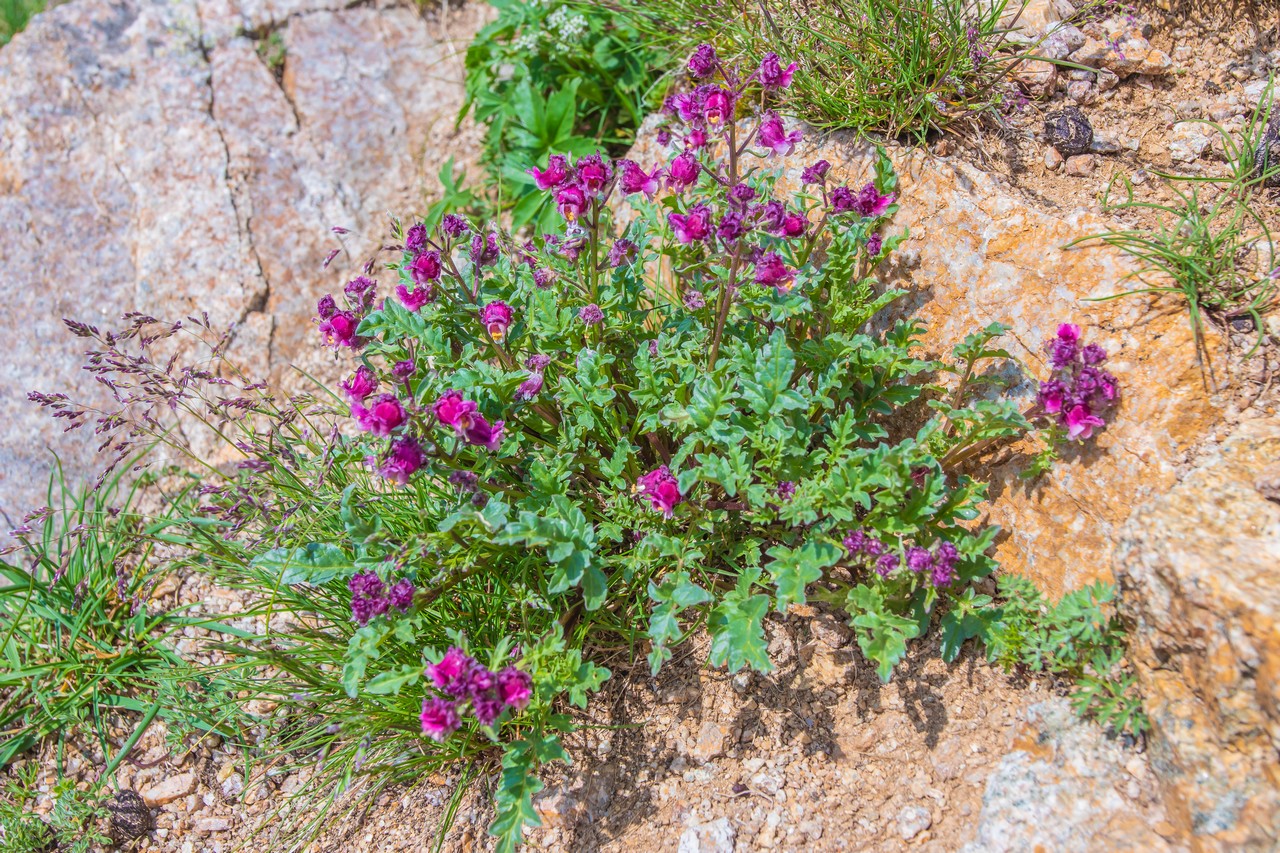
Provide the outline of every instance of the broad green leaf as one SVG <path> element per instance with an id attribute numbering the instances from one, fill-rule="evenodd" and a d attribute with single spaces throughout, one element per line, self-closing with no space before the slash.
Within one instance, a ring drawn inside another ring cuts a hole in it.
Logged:
<path id="1" fill-rule="evenodd" d="M 843 554 L 843 549 L 829 542 L 810 541 L 799 548 L 776 546 L 766 553 L 773 559 L 766 566 L 776 588 L 776 610 L 783 614 L 791 604 L 803 604 L 806 600 L 805 591 L 808 585 L 822 578 L 825 569 L 835 565 Z"/>

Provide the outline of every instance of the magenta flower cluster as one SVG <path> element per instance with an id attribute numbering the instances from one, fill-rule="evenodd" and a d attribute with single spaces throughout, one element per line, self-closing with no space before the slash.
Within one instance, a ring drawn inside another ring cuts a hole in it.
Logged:
<path id="1" fill-rule="evenodd" d="M 392 608 L 405 614 L 411 608 L 416 591 L 414 584 L 407 579 L 401 579 L 389 587 L 375 572 L 363 572 L 355 574 L 347 583 L 351 594 L 351 608 L 353 621 L 362 626 L 378 616 L 385 614 Z"/>
<path id="2" fill-rule="evenodd" d="M 477 404 L 464 398 L 461 393 L 455 390 L 448 390 L 433 405 L 434 414 L 441 423 L 454 429 L 458 437 L 471 445 L 481 446 L 490 451 L 497 451 L 504 433 L 504 421 L 499 420 L 491 423 L 483 416 L 479 414 Z"/>
<path id="3" fill-rule="evenodd" d="M 675 506 L 682 502 L 683 497 L 679 489 L 677 480 L 665 464 L 638 478 L 635 488 L 637 493 L 642 497 L 648 500 L 653 508 L 661 512 L 669 519 L 673 516 Z"/>
<path id="4" fill-rule="evenodd" d="M 1071 440 L 1091 438 L 1095 430 L 1105 426 L 1105 421 L 1101 416 L 1114 405 L 1119 393 L 1115 377 L 1100 366 L 1108 358 L 1105 350 L 1097 344 L 1082 345 L 1080 327 L 1073 324 L 1061 324 L 1055 337 L 1045 343 L 1052 370 L 1051 378 L 1041 383 L 1037 398 L 1038 406 L 1049 415 L 1054 416 Z"/>
<path id="5" fill-rule="evenodd" d="M 458 647 L 450 647 L 438 663 L 427 665 L 425 675 L 441 695 L 424 699 L 420 719 L 422 731 L 440 743 L 460 727 L 462 714 L 468 706 L 472 714 L 481 725 L 494 726 L 505 711 L 518 712 L 526 708 L 532 698 L 533 684 L 529 674 L 511 665 L 493 673 Z"/>
<path id="6" fill-rule="evenodd" d="M 845 537 L 843 543 L 850 559 L 871 567 L 882 577 L 887 577 L 903 566 L 915 574 L 924 576 L 936 587 L 946 587 L 955 579 L 959 553 L 955 545 L 945 540 L 939 541 L 932 550 L 916 545 L 905 548 L 901 555 L 878 537 L 862 529 L 851 530 Z"/>
<path id="7" fill-rule="evenodd" d="M 363 318 L 373 307 L 377 283 L 366 276 L 357 276 L 344 286 L 345 309 L 340 309 L 333 295 L 326 295 L 317 302 L 319 329 L 323 343 L 330 347 L 359 349 L 366 341 L 356 333 Z"/>

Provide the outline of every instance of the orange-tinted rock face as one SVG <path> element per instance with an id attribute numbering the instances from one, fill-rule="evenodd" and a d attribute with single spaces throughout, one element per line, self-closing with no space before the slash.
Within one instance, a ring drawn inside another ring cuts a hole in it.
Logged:
<path id="1" fill-rule="evenodd" d="M 1006 449 L 979 462 L 993 479 L 989 520 L 1004 529 L 997 553 L 1004 569 L 1029 576 L 1053 596 L 1095 580 L 1111 580 L 1111 556 L 1119 530 L 1137 505 L 1173 486 L 1178 467 L 1222 418 L 1202 377 L 1185 309 L 1177 300 L 1135 296 L 1100 302 L 1088 299 L 1120 293 L 1134 285 L 1123 281 L 1136 267 L 1118 251 L 1109 247 L 1063 248 L 1069 241 L 1103 229 L 1103 221 L 1080 212 L 1050 213 L 974 167 L 896 149 L 892 151 L 902 187 L 893 230 L 909 229 L 911 237 L 880 270 L 881 279 L 909 291 L 889 313 L 920 318 L 928 327 L 922 343 L 931 357 L 945 357 L 966 335 L 997 321 L 1012 327 L 1003 344 L 1023 362 L 1023 379 L 1014 392 L 1030 404 L 1038 381 L 1049 374 L 1041 344 L 1063 322 L 1079 323 L 1087 341 L 1101 343 L 1112 356 L 1106 365 L 1120 380 L 1122 399 L 1102 434 L 1069 452 L 1051 473 L 1030 483 L 1020 478 L 1033 446 Z M 805 146 L 782 162 L 781 194 L 799 190 L 801 168 L 821 158 L 832 162 L 832 178 L 857 187 L 870 178 L 874 148 L 838 134 Z M 661 161 L 651 135 L 643 135 L 632 156 L 643 164 Z"/>
<path id="2" fill-rule="evenodd" d="M 1274 849 L 1280 838 L 1280 592 L 1280 505 L 1259 489 L 1259 476 L 1280 457 L 1280 422 L 1249 421 L 1176 486 L 1139 508 L 1123 531 L 1117 554 L 1117 572 L 1124 594 L 1124 607 L 1133 620 L 1132 653 L 1154 729 L 1153 757 L 1183 825 L 1204 850 Z"/>

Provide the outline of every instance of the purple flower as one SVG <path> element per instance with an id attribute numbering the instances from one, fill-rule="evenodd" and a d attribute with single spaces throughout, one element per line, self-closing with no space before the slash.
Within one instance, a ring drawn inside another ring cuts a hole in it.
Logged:
<path id="1" fill-rule="evenodd" d="M 410 253 L 415 255 L 422 252 L 426 248 L 428 237 L 427 230 L 425 224 L 420 223 L 416 223 L 407 230 L 405 238 L 405 249 Z"/>
<path id="2" fill-rule="evenodd" d="M 669 187 L 678 191 L 685 189 L 695 183 L 699 175 L 701 167 L 696 157 L 692 152 L 686 151 L 672 160 L 667 171 L 667 183 Z"/>
<path id="3" fill-rule="evenodd" d="M 763 256 L 757 264 L 756 269 L 755 282 L 761 285 L 774 287 L 780 295 L 787 293 L 794 287 L 795 277 L 795 272 L 787 267 L 780 255 L 776 252 L 769 252 Z"/>
<path id="4" fill-rule="evenodd" d="M 1114 376 L 1106 370 L 1094 367 L 1082 367 L 1077 377 L 1077 392 L 1087 387 L 1090 398 L 1096 402 L 1099 394 L 1104 402 L 1110 402 L 1115 400 L 1118 395 L 1118 384 Z"/>
<path id="5" fill-rule="evenodd" d="M 498 673 L 496 689 L 499 697 L 506 706 L 516 711 L 523 710 L 529 703 L 532 697 L 532 679 L 529 674 L 509 665 Z"/>
<path id="6" fill-rule="evenodd" d="M 883 237 L 878 233 L 874 233 L 868 237 L 866 246 L 868 255 L 874 258 L 879 256 L 883 248 Z"/>
<path id="7" fill-rule="evenodd" d="M 1038 393 L 1038 402 L 1047 413 L 1054 414 L 1061 412 L 1068 395 L 1068 389 L 1062 381 L 1056 380 L 1049 380 L 1041 383 Z"/>
<path id="8" fill-rule="evenodd" d="M 949 585 L 955 577 L 956 564 L 959 558 L 959 552 L 955 545 L 949 542 L 943 541 L 938 545 L 934 556 L 931 581 L 935 587 L 943 587 Z"/>
<path id="9" fill-rule="evenodd" d="M 587 203 L 586 195 L 581 187 L 577 185 L 570 185 L 560 189 L 556 195 L 556 202 L 558 211 L 567 222 L 575 222 L 581 215 Z"/>
<path id="10" fill-rule="evenodd" d="M 395 290 L 396 296 L 407 310 L 416 313 L 427 304 L 433 301 L 435 293 L 431 285 L 423 283 L 411 290 L 404 285 L 398 285 Z"/>
<path id="11" fill-rule="evenodd" d="M 516 399 L 523 401 L 529 401 L 535 398 L 542 391 L 544 380 L 541 373 L 535 372 L 518 387 L 516 393 Z"/>
<path id="12" fill-rule="evenodd" d="M 499 256 L 496 233 L 491 232 L 486 236 L 477 233 L 473 236 L 470 247 L 471 261 L 477 266 L 486 266 L 491 265 L 497 261 Z"/>
<path id="13" fill-rule="evenodd" d="M 402 436 L 392 441 L 386 458 L 377 469 L 381 476 L 402 486 L 407 484 L 412 475 L 427 464 L 427 455 L 417 440 L 410 436 Z"/>
<path id="14" fill-rule="evenodd" d="M 468 471 L 461 470 L 452 472 L 449 476 L 448 481 L 452 484 L 458 487 L 461 492 L 466 493 L 472 493 L 477 490 L 478 478 L 475 473 Z"/>
<path id="15" fill-rule="evenodd" d="M 709 142 L 706 132 L 700 128 L 696 128 L 688 133 L 684 138 L 683 143 L 686 151 L 695 151 L 704 147 Z"/>
<path id="16" fill-rule="evenodd" d="M 586 191 L 592 193 L 599 193 L 613 176 L 613 170 L 598 153 L 580 158 L 576 164 L 576 168 L 579 180 Z"/>
<path id="17" fill-rule="evenodd" d="M 883 577 L 887 576 L 899 567 L 899 558 L 895 555 L 887 552 L 876 561 L 875 569 L 878 574 Z"/>
<path id="18" fill-rule="evenodd" d="M 351 593 L 352 620 L 363 626 L 376 617 L 385 613 L 388 606 L 383 582 L 375 572 L 360 572 L 348 580 L 348 587 Z"/>
<path id="19" fill-rule="evenodd" d="M 714 71 L 718 60 L 715 49 L 710 44 L 700 44 L 689 59 L 687 65 L 690 74 L 696 78 L 704 78 L 710 76 Z"/>
<path id="20" fill-rule="evenodd" d="M 801 214 L 792 212 L 785 215 L 778 227 L 772 232 L 776 235 L 789 239 L 794 239 L 804 235 L 808 225 L 808 220 Z"/>
<path id="21" fill-rule="evenodd" d="M 694 122 L 700 117 L 701 103 L 700 93 L 679 93 L 668 98 L 664 105 L 664 110 L 686 124 Z"/>
<path id="22" fill-rule="evenodd" d="M 609 265 L 614 268 L 631 263 L 637 255 L 638 249 L 635 243 L 625 238 L 621 238 L 615 241 L 610 248 L 608 257 Z"/>
<path id="23" fill-rule="evenodd" d="M 1045 345 L 1049 356 L 1051 365 L 1054 370 L 1064 370 L 1076 360 L 1080 353 L 1078 338 L 1072 338 L 1064 337 L 1060 334 Z"/>
<path id="24" fill-rule="evenodd" d="M 880 195 L 872 183 L 868 183 L 859 192 L 854 202 L 854 209 L 861 215 L 865 217 L 877 217 L 883 214 L 893 202 L 895 198 L 895 194 Z"/>
<path id="25" fill-rule="evenodd" d="M 850 189 L 844 186 L 840 186 L 833 189 L 830 196 L 831 212 L 837 214 L 847 212 L 854 209 L 856 202 L 856 198 Z"/>
<path id="26" fill-rule="evenodd" d="M 603 321 L 604 317 L 603 312 L 597 304 L 591 303 L 579 310 L 578 315 L 579 319 L 586 325 L 594 325 Z"/>
<path id="27" fill-rule="evenodd" d="M 744 183 L 740 183 L 733 186 L 729 192 L 729 198 L 732 203 L 740 205 L 744 205 L 752 201 L 757 196 L 757 191 L 749 185 Z"/>
<path id="28" fill-rule="evenodd" d="M 352 403 L 352 413 L 361 428 L 375 435 L 385 437 L 404 423 L 408 416 L 403 406 L 393 393 L 379 395 L 368 408 L 359 403 Z"/>
<path id="29" fill-rule="evenodd" d="M 344 292 L 351 303 L 359 312 L 368 311 L 372 304 L 377 284 L 375 281 L 365 276 L 358 276 L 345 285 Z"/>
<path id="30" fill-rule="evenodd" d="M 475 415 L 470 418 L 470 423 L 462 432 L 462 436 L 469 444 L 483 447 L 492 452 L 496 452 L 499 448 L 504 431 L 504 421 L 496 421 L 491 425 L 482 415 Z"/>
<path id="31" fill-rule="evenodd" d="M 442 423 L 460 430 L 465 429 L 470 423 L 470 419 L 477 409 L 476 404 L 463 398 L 460 392 L 453 390 L 448 390 L 433 405 L 433 410 L 438 420 Z"/>
<path id="32" fill-rule="evenodd" d="M 657 339 L 650 339 L 647 343 L 647 348 L 650 358 L 657 358 L 659 354 L 659 345 Z"/>
<path id="33" fill-rule="evenodd" d="M 494 301 L 483 306 L 480 315 L 481 322 L 491 337 L 496 341 L 503 340 L 513 321 L 513 310 L 503 301 Z"/>
<path id="34" fill-rule="evenodd" d="M 446 214 L 442 220 L 441 227 L 445 234 L 450 237 L 455 239 L 470 230 L 470 225 L 464 217 L 456 214 Z"/>
<path id="35" fill-rule="evenodd" d="M 638 164 L 630 160 L 624 160 L 620 162 L 621 168 L 620 186 L 624 194 L 644 193 L 648 198 L 652 198 L 660 186 L 661 170 L 657 168 L 650 174 L 645 172 Z"/>
<path id="36" fill-rule="evenodd" d="M 547 268 L 539 268 L 534 270 L 533 274 L 533 278 L 535 286 L 544 290 L 550 287 L 555 278 L 554 272 Z"/>
<path id="37" fill-rule="evenodd" d="M 825 160 L 820 160 L 802 170 L 802 185 L 819 184 L 824 184 L 828 173 L 830 169 L 830 163 Z"/>
<path id="38" fill-rule="evenodd" d="M 793 152 L 797 143 L 803 139 L 802 131 L 796 130 L 788 134 L 785 130 L 782 120 L 774 113 L 770 111 L 761 123 L 758 136 L 762 145 L 769 149 L 772 155 L 788 156 Z"/>
<path id="39" fill-rule="evenodd" d="M 794 498 L 796 491 L 796 486 L 794 482 L 790 481 L 779 482 L 776 488 L 776 493 L 779 499 L 783 501 L 790 501 Z"/>
<path id="40" fill-rule="evenodd" d="M 665 464 L 639 478 L 635 487 L 636 491 L 649 500 L 652 507 L 662 512 L 665 517 L 669 518 L 673 516 L 674 507 L 684 500 L 679 490 L 677 481 Z"/>
<path id="41" fill-rule="evenodd" d="M 539 190 L 548 191 L 563 184 L 571 178 L 571 171 L 567 158 L 563 155 L 551 155 L 548 160 L 548 167 L 544 170 L 539 170 L 535 167 L 526 171 L 533 177 Z"/>
<path id="42" fill-rule="evenodd" d="M 1073 439 L 1087 439 L 1091 437 L 1094 429 L 1106 425 L 1102 419 L 1092 414 L 1087 406 L 1083 404 L 1078 404 L 1065 414 L 1063 421 L 1068 430 L 1068 438 Z"/>
<path id="43" fill-rule="evenodd" d="M 362 341 L 355 333 L 359 325 L 359 320 L 353 313 L 345 311 L 337 311 L 321 323 L 319 328 L 324 344 L 333 348 L 342 347 L 356 347 L 361 345 Z"/>
<path id="44" fill-rule="evenodd" d="M 931 570 L 933 563 L 933 557 L 927 549 L 916 546 L 907 549 L 905 557 L 907 567 L 912 571 L 916 573 L 920 573 Z"/>
<path id="45" fill-rule="evenodd" d="M 770 52 L 762 60 L 757 73 L 757 78 L 766 89 L 785 89 L 791 84 L 793 75 L 797 68 L 797 64 L 793 62 L 786 69 L 782 69 L 777 54 Z"/>
<path id="46" fill-rule="evenodd" d="M 656 134 L 656 141 L 659 146 L 665 148 L 671 142 L 672 136 L 671 131 L 665 127 L 661 127 Z"/>
<path id="47" fill-rule="evenodd" d="M 740 209 L 731 209 L 726 211 L 717 227 L 717 235 L 727 243 L 731 243 L 742 237 L 747 231 L 746 217 Z"/>
<path id="48" fill-rule="evenodd" d="M 340 388 L 346 396 L 349 402 L 356 403 L 361 403 L 378 388 L 378 381 L 376 375 L 367 366 L 360 366 L 351 376 L 339 383 Z"/>
<path id="49" fill-rule="evenodd" d="M 461 722 L 455 704 L 439 697 L 424 700 L 420 717 L 422 732 L 438 742 L 442 742 L 460 727 Z"/>
<path id="50" fill-rule="evenodd" d="M 732 93 L 720 87 L 709 87 L 702 97 L 702 116 L 708 125 L 714 127 L 732 118 L 734 101 Z"/>
<path id="51" fill-rule="evenodd" d="M 419 285 L 437 280 L 440 276 L 442 271 L 441 257 L 439 252 L 433 250 L 418 254 L 414 257 L 409 266 L 409 271 L 414 282 Z"/>
<path id="52" fill-rule="evenodd" d="M 781 229 L 787 214 L 786 206 L 783 202 L 776 200 L 771 200 L 763 204 L 754 207 L 754 212 L 759 225 L 767 231 L 775 232 Z"/>
<path id="53" fill-rule="evenodd" d="M 459 698 L 467 694 L 471 671 L 478 666 L 477 662 L 458 647 L 450 647 L 438 663 L 428 665 L 424 672 L 437 689 L 455 698 Z"/>
<path id="54" fill-rule="evenodd" d="M 1099 344 L 1089 344 L 1082 349 L 1081 354 L 1081 359 L 1084 364 L 1088 366 L 1094 366 L 1105 362 L 1107 358 L 1107 353 Z"/>
<path id="55" fill-rule="evenodd" d="M 687 310 L 691 311 L 695 311 L 705 307 L 705 300 L 704 296 L 700 291 L 694 290 L 690 290 L 684 294 L 683 303 Z"/>
<path id="56" fill-rule="evenodd" d="M 413 360 L 408 359 L 397 362 L 392 368 L 392 375 L 401 380 L 406 380 L 416 373 L 416 365 Z"/>
<path id="57" fill-rule="evenodd" d="M 407 579 L 402 579 L 392 586 L 388 594 L 389 604 L 403 613 L 407 612 L 412 606 L 416 590 L 414 584 Z"/>
<path id="58" fill-rule="evenodd" d="M 683 244 L 688 244 L 705 240 L 711 234 L 712 222 L 710 207 L 705 204 L 697 204 L 690 208 L 686 214 L 668 213 L 668 221 L 673 230 L 678 241 Z"/>
<path id="59" fill-rule="evenodd" d="M 843 544 L 848 552 L 850 557 L 857 555 L 861 552 L 868 537 L 863 530 L 859 529 L 850 531 L 843 539 Z"/>
<path id="60" fill-rule="evenodd" d="M 537 374 L 541 374 L 550 363 L 551 360 L 549 356 L 542 354 L 536 354 L 529 357 L 526 361 L 525 365 L 528 370 Z"/>
<path id="61" fill-rule="evenodd" d="M 319 316 L 322 320 L 326 320 L 333 316 L 338 310 L 333 296 L 327 294 L 319 300 L 317 304 L 317 311 Z"/>

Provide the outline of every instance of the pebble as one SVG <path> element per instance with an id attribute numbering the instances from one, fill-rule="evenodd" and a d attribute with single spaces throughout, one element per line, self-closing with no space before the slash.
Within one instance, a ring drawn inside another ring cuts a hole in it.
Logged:
<path id="1" fill-rule="evenodd" d="M 1054 148 L 1050 147 L 1046 149 L 1044 156 L 1044 164 L 1047 169 L 1051 171 L 1057 171 L 1063 164 L 1065 158 Z"/>
<path id="2" fill-rule="evenodd" d="M 229 819 L 220 817 L 204 817 L 196 820 L 193 827 L 195 831 L 210 833 L 228 831 L 231 827 L 231 823 Z"/>
<path id="3" fill-rule="evenodd" d="M 688 827 L 682 834 L 679 841 L 677 853 L 733 853 L 735 848 L 736 832 L 727 817 L 721 817 L 712 821 Z"/>
<path id="4" fill-rule="evenodd" d="M 197 780 L 194 773 L 187 772 L 168 776 L 155 785 L 142 792 L 142 796 L 147 805 L 153 808 L 174 802 L 192 793 L 195 789 Z"/>
<path id="5" fill-rule="evenodd" d="M 1091 154 L 1082 154 L 1067 158 L 1065 163 L 1066 169 L 1066 174 L 1077 177 L 1086 177 L 1093 173 L 1096 168 L 1098 159 L 1097 155 Z"/>
<path id="6" fill-rule="evenodd" d="M 913 805 L 902 808 L 897 817 L 897 826 L 899 834 L 903 840 L 909 841 L 931 826 L 932 820 L 929 810 L 921 806 Z"/>

